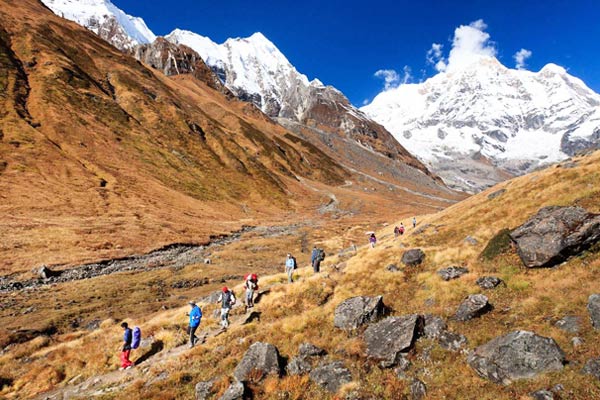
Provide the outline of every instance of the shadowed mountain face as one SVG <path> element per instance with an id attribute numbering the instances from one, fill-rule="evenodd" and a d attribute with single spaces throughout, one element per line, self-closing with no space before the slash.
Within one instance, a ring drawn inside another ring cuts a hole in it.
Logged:
<path id="1" fill-rule="evenodd" d="M 279 126 L 250 104 L 228 98 L 226 89 L 218 86 L 203 62 L 185 49 L 176 56 L 190 65 L 192 74 L 169 77 L 142 64 L 76 24 L 57 17 L 37 1 L 5 1 L 0 12 L 0 103 L 0 202 L 3 217 L 2 272 L 27 269 L 40 264 L 91 260 L 155 248 L 164 243 L 201 240 L 210 234 L 238 229 L 241 225 L 282 218 L 303 218 L 295 211 L 316 209 L 334 193 L 339 202 L 353 203 L 352 215 L 383 208 L 395 213 L 395 194 L 382 176 L 366 177 L 340 165 L 322 150 Z M 413 195 L 425 209 L 438 209 L 457 196 L 422 173 L 425 192 Z M 162 70 L 168 63 L 160 57 L 154 59 L 146 53 L 143 58 Z M 419 181 L 407 185 L 416 190 Z"/>

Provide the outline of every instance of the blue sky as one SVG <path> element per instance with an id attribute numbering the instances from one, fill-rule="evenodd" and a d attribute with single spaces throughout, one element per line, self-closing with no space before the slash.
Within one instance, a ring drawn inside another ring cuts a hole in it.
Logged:
<path id="1" fill-rule="evenodd" d="M 442 44 L 442 56 L 447 57 L 456 28 L 482 19 L 500 61 L 511 68 L 515 67 L 514 55 L 521 49 L 530 50 L 531 56 L 525 59 L 526 69 L 536 71 L 550 62 L 564 66 L 571 74 L 580 78 L 596 92 L 600 92 L 600 0 L 519 0 L 496 1 L 490 0 L 414 1 L 339 1 L 313 0 L 247 1 L 229 0 L 225 2 L 194 0 L 180 0 L 167 3 L 163 0 L 111 0 L 128 14 L 142 17 L 155 34 L 164 35 L 176 28 L 187 29 L 210 38 L 219 44 L 230 37 L 245 37 L 259 31 L 272 41 L 301 73 L 337 87 L 358 107 L 384 89 L 384 80 L 375 76 L 377 70 L 395 70 L 403 78 L 408 70 L 414 83 L 436 74 L 435 65 L 427 62 L 426 56 L 433 43 Z"/>

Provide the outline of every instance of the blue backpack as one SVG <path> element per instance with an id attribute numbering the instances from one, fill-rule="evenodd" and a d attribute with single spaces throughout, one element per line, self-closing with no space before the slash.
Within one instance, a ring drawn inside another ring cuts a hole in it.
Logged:
<path id="1" fill-rule="evenodd" d="M 132 349 L 136 349 L 139 347 L 141 339 L 141 330 L 140 328 L 136 326 L 133 330 L 133 335 L 131 347 Z"/>

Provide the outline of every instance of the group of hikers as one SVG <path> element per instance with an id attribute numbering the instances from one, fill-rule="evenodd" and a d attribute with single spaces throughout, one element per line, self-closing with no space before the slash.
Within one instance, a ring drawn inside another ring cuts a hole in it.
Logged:
<path id="1" fill-rule="evenodd" d="M 121 351 L 121 369 L 130 369 L 134 364 L 130 359 L 131 350 L 135 349 L 139 346 L 141 339 L 141 332 L 139 327 L 135 327 L 133 330 L 128 326 L 127 322 L 123 322 L 120 326 L 124 329 L 123 344 Z M 229 328 L 229 314 L 231 310 L 236 303 L 236 298 L 232 290 L 225 285 L 219 294 L 216 302 L 221 304 L 220 317 L 220 324 L 223 329 Z M 189 336 L 189 347 L 192 348 L 200 340 L 195 334 L 201 322 L 203 314 L 199 306 L 194 301 L 190 301 L 189 304 L 191 308 L 186 314 L 189 318 L 188 330 Z M 247 310 L 254 306 L 254 295 L 258 288 L 258 276 L 254 273 L 244 276 L 245 304 Z M 320 265 L 325 257 L 325 252 L 321 249 L 314 246 L 311 253 L 311 265 L 315 274 L 320 272 Z M 288 253 L 285 260 L 285 269 L 288 279 L 288 284 L 294 281 L 293 276 L 294 272 L 297 268 L 297 262 L 295 257 L 290 253 Z M 405 228 L 402 221 L 400 225 L 394 228 L 395 238 L 404 234 Z M 369 241 L 371 247 L 375 247 L 377 240 L 374 232 L 370 232 Z M 413 229 L 416 227 L 417 222 L 415 217 L 412 218 Z"/>
<path id="2" fill-rule="evenodd" d="M 395 226 L 394 229 L 394 238 L 396 239 L 404 234 L 406 229 L 402 221 L 399 226 Z M 369 236 L 369 243 L 372 249 L 376 246 L 377 239 L 374 232 L 368 232 Z M 416 217 L 412 217 L 412 222 L 413 228 L 416 228 L 417 222 Z"/>

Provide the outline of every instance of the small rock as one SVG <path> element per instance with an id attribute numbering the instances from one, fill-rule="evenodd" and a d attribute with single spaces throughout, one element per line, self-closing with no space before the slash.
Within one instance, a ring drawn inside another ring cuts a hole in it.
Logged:
<path id="1" fill-rule="evenodd" d="M 505 193 L 506 191 L 506 189 L 502 188 L 504 189 L 501 189 L 491 193 L 487 196 L 489 200 L 492 200 L 499 197 Z"/>
<path id="2" fill-rule="evenodd" d="M 211 396 L 214 383 L 214 381 L 210 380 L 212 381 L 203 381 L 196 384 L 195 388 L 195 392 L 196 400 L 206 400 Z"/>
<path id="3" fill-rule="evenodd" d="M 368 357 L 388 362 L 391 366 L 398 361 L 398 353 L 406 352 L 411 348 L 416 337 L 420 330 L 422 323 L 422 317 L 416 314 L 389 317 L 379 322 L 368 327 L 364 334 L 364 338 L 366 345 L 366 354 Z"/>
<path id="4" fill-rule="evenodd" d="M 334 314 L 334 326 L 341 329 L 348 330 L 353 330 L 368 322 L 374 322 L 384 315 L 385 309 L 382 296 L 371 297 L 363 296 L 349 298 L 345 300 L 336 307 Z"/>
<path id="5" fill-rule="evenodd" d="M 589 296 L 587 307 L 593 327 L 597 330 L 600 330 L 600 294 L 593 294 Z"/>
<path id="6" fill-rule="evenodd" d="M 281 367 L 279 361 L 279 353 L 277 349 L 274 345 L 260 342 L 256 342 L 249 347 L 242 359 L 235 369 L 233 374 L 236 379 L 241 382 L 246 381 L 252 371 L 259 371 L 264 375 L 262 376 L 271 374 L 275 375 L 279 375 L 281 371 Z"/>
<path id="7" fill-rule="evenodd" d="M 583 345 L 584 341 L 581 337 L 573 337 L 571 340 L 573 347 L 578 347 L 582 345 Z"/>
<path id="8" fill-rule="evenodd" d="M 548 391 L 549 390 L 541 389 L 543 390 L 538 390 L 530 394 L 530 397 L 535 400 L 554 400 L 554 396 L 552 392 Z"/>
<path id="9" fill-rule="evenodd" d="M 452 266 L 451 267 L 445 268 L 437 271 L 438 275 L 444 280 L 447 281 L 458 278 L 463 275 L 469 272 L 468 268 Z"/>
<path id="10" fill-rule="evenodd" d="M 467 338 L 463 335 L 447 331 L 443 331 L 439 336 L 438 341 L 441 347 L 447 350 L 452 351 L 457 351 L 464 347 L 468 342 Z"/>
<path id="11" fill-rule="evenodd" d="M 532 378 L 539 374 L 544 372 L 561 370 L 565 361 L 564 353 L 553 339 L 540 336 L 532 332 L 526 331 L 515 331 L 506 335 L 498 337 L 478 347 L 468 355 L 467 362 L 479 375 L 496 383 L 509 384 L 515 380 Z"/>
<path id="12" fill-rule="evenodd" d="M 386 267 L 387 272 L 388 271 L 393 272 L 399 272 L 400 270 L 395 264 L 391 264 Z"/>
<path id="13" fill-rule="evenodd" d="M 250 313 L 246 314 L 243 318 L 241 322 L 242 325 L 245 325 L 250 323 L 254 321 L 260 321 L 261 312 L 257 311 L 251 311 Z"/>
<path id="14" fill-rule="evenodd" d="M 445 331 L 447 328 L 446 322 L 441 317 L 429 314 L 425 314 L 423 320 L 424 318 L 424 325 L 423 330 L 424 336 L 431 339 L 435 339 L 439 337 L 441 333 Z"/>
<path id="15" fill-rule="evenodd" d="M 350 371 L 346 368 L 342 362 L 339 361 L 321 365 L 309 373 L 310 379 L 314 382 L 332 393 L 336 393 L 344 385 L 352 381 L 352 376 Z"/>
<path id="16" fill-rule="evenodd" d="M 582 371 L 583 373 L 588 374 L 589 374 L 600 380 L 600 358 L 595 358 L 597 359 L 591 359 L 587 361 Z"/>
<path id="17" fill-rule="evenodd" d="M 478 240 L 471 236 L 468 236 L 463 240 L 467 243 L 474 246 L 475 245 L 477 245 L 479 243 Z"/>
<path id="18" fill-rule="evenodd" d="M 403 253 L 401 260 L 402 263 L 408 266 L 414 266 L 418 265 L 422 263 L 425 257 L 425 256 L 424 252 L 420 249 L 412 249 Z"/>
<path id="19" fill-rule="evenodd" d="M 38 271 L 38 275 L 43 279 L 49 279 L 53 277 L 57 277 L 61 275 L 62 271 L 53 271 L 49 269 L 46 265 L 44 265 L 40 267 Z"/>
<path id="20" fill-rule="evenodd" d="M 245 388 L 243 382 L 236 381 L 231 384 L 225 392 L 218 400 L 243 400 L 244 396 Z"/>
<path id="21" fill-rule="evenodd" d="M 411 383 L 410 388 L 411 398 L 414 400 L 420 400 L 424 398 L 426 396 L 427 392 L 426 385 L 421 381 L 417 379 L 413 379 Z"/>
<path id="22" fill-rule="evenodd" d="M 310 343 L 302 343 L 299 347 L 299 356 L 303 357 L 314 356 L 321 356 L 326 354 L 325 350 L 314 345 Z"/>
<path id="23" fill-rule="evenodd" d="M 496 287 L 503 282 L 501 279 L 493 276 L 484 276 L 477 279 L 476 284 L 482 288 L 483 289 L 492 289 Z"/>
<path id="24" fill-rule="evenodd" d="M 211 259 L 207 258 L 205 259 L 204 260 L 204 264 L 211 264 Z"/>
<path id="25" fill-rule="evenodd" d="M 287 367 L 286 366 L 288 375 L 302 375 L 308 373 L 312 370 L 312 366 L 306 357 L 298 356 L 293 358 L 288 364 Z"/>
<path id="26" fill-rule="evenodd" d="M 491 310 L 491 306 L 488 302 L 488 298 L 484 295 L 480 294 L 474 295 L 469 295 L 467 299 L 460 305 L 455 315 L 455 319 L 459 321 L 467 321 L 474 318 L 478 317 Z"/>
<path id="27" fill-rule="evenodd" d="M 555 323 L 555 326 L 562 330 L 563 330 L 570 333 L 575 333 L 579 332 L 580 327 L 579 326 L 580 318 L 576 316 L 570 315 L 564 317 Z"/>

